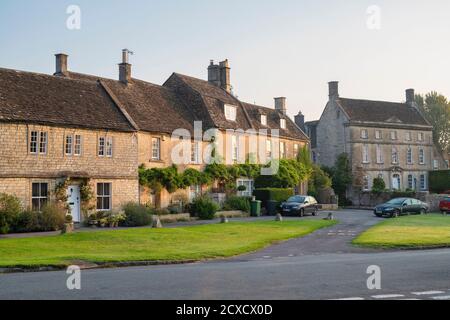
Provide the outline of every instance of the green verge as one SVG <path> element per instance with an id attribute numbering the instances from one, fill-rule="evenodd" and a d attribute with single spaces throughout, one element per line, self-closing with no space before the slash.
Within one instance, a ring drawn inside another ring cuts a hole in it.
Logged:
<path id="1" fill-rule="evenodd" d="M 276 242 L 283 241 L 307 235 L 319 229 L 331 226 L 337 222 L 314 220 L 276 222 L 268 221 L 204 225 L 179 228 L 157 229 L 144 228 L 110 231 L 85 232 L 56 236 L 16 239 L 6 239 L 0 240 L 0 267 L 20 267 L 25 268 L 47 266 L 61 267 L 70 265 L 75 261 L 80 261 L 96 263 L 108 263 L 165 261 L 178 262 L 228 257 L 258 250 Z"/>
<path id="2" fill-rule="evenodd" d="M 380 248 L 399 248 L 412 249 L 444 247 L 450 247 L 450 217 L 436 214 L 431 215 L 415 216 L 407 216 L 394 219 L 390 219 L 370 229 L 362 234 L 353 241 L 354 245 L 367 247 Z"/>

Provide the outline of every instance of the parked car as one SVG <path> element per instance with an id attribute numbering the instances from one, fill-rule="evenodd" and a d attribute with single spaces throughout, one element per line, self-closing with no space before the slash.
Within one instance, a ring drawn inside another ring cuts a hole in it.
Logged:
<path id="1" fill-rule="evenodd" d="M 442 213 L 450 213 L 450 195 L 449 197 L 445 197 L 440 203 L 440 209 Z"/>
<path id="2" fill-rule="evenodd" d="M 283 214 L 288 215 L 296 215 L 302 217 L 306 214 L 310 214 L 316 216 L 320 208 L 320 207 L 317 201 L 314 197 L 306 196 L 293 196 L 285 202 L 281 204 L 281 210 Z"/>
<path id="3" fill-rule="evenodd" d="M 375 208 L 374 212 L 377 217 L 397 217 L 401 215 L 410 214 L 425 214 L 428 212 L 429 208 L 427 204 L 419 200 L 410 198 L 395 198 L 384 204 L 379 205 Z"/>

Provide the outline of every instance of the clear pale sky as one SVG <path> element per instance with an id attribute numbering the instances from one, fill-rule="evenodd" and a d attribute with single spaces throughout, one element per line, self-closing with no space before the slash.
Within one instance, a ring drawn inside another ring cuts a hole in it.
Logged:
<path id="1" fill-rule="evenodd" d="M 405 101 L 404 89 L 411 87 L 422 93 L 434 90 L 450 97 L 450 0 L 413 1 L 401 0 L 270 0 L 230 0 L 226 1 L 206 0 L 121 0 L 71 0 L 0 0 L 0 67 L 47 73 L 54 73 L 54 53 L 61 52 L 69 54 L 69 68 L 74 71 L 117 78 L 122 48 L 129 48 L 136 53 L 131 59 L 133 76 L 161 85 L 173 71 L 206 79 L 206 69 L 210 59 L 229 59 L 232 67 L 232 82 L 235 92 L 241 100 L 273 107 L 274 96 L 287 96 L 290 116 L 301 110 L 311 121 L 319 117 L 328 98 L 327 81 L 340 80 L 340 92 L 343 97 L 398 101 Z M 81 9 L 81 30 L 69 30 L 66 26 L 67 15 L 66 10 L 69 5 L 78 5 Z M 368 9 L 373 4 L 381 9 L 381 30 L 367 28 Z"/>

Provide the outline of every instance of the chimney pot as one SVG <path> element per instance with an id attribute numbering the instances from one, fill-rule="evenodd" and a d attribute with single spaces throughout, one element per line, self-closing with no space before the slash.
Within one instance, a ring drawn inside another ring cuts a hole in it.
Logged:
<path id="1" fill-rule="evenodd" d="M 306 132 L 305 123 L 305 117 L 302 113 L 301 110 L 297 116 L 295 116 L 295 122 L 298 127 L 304 132 Z"/>
<path id="2" fill-rule="evenodd" d="M 68 55 L 61 53 L 55 55 L 56 59 L 56 66 L 55 75 L 66 76 L 68 75 Z"/>
<path id="3" fill-rule="evenodd" d="M 131 81 L 131 70 L 132 66 L 129 62 L 129 54 L 133 54 L 127 49 L 123 49 L 122 52 L 122 63 L 119 64 L 119 81 L 125 84 L 129 84 Z"/>
<path id="4" fill-rule="evenodd" d="M 224 61 L 220 62 L 219 68 L 220 80 L 220 87 L 229 93 L 231 93 L 231 87 L 230 72 L 230 68 L 228 58 Z"/>
<path id="5" fill-rule="evenodd" d="M 331 81 L 333 82 L 329 82 L 329 96 L 330 100 L 337 99 L 339 98 L 339 82 L 337 81 Z"/>
<path id="6" fill-rule="evenodd" d="M 285 97 L 276 97 L 278 98 L 274 98 L 275 102 L 275 109 L 279 111 L 283 114 L 286 115 L 287 113 L 287 109 L 286 102 L 287 98 Z"/>

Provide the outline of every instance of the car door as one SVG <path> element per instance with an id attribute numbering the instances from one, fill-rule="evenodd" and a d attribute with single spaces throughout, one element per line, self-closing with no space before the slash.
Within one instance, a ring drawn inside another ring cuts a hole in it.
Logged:
<path id="1" fill-rule="evenodd" d="M 414 205 L 412 199 L 406 199 L 403 205 L 403 213 L 414 213 Z"/>

